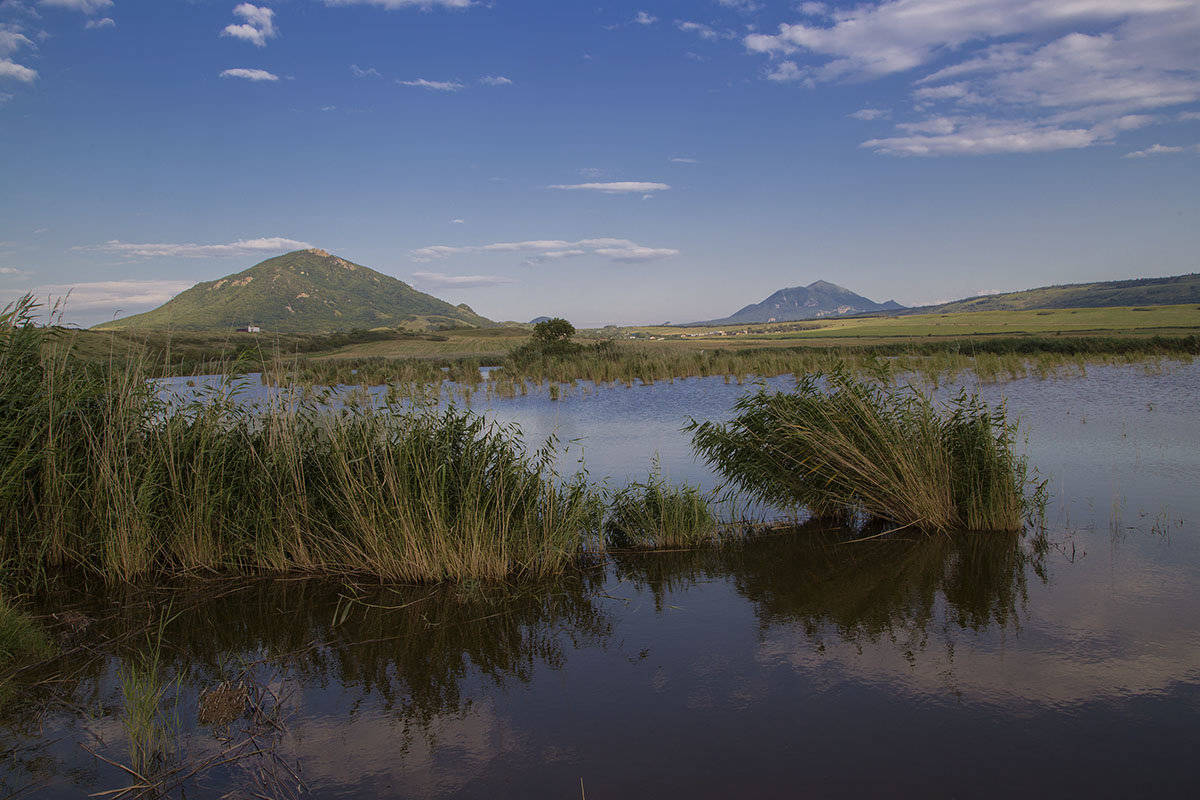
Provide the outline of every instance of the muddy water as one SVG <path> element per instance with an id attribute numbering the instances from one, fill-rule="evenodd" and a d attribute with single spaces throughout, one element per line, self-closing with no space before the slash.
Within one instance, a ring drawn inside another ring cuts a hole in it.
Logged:
<path id="1" fill-rule="evenodd" d="M 1183 794 L 1191 788 L 1195 742 L 1200 738 L 1200 370 L 1192 365 L 1149 376 L 1139 368 L 1092 368 L 1084 378 L 1021 381 L 982 389 L 1023 417 L 1030 457 L 1054 493 L 1044 536 L 905 537 L 847 544 L 853 532 L 801 528 L 723 549 L 610 557 L 548 583 L 510 586 L 400 587 L 307 580 L 213 582 L 100 594 L 65 585 L 46 601 L 47 610 L 79 612 L 56 623 L 68 654 L 50 666 L 16 676 L 0 699 L 0 794 L 25 789 L 25 796 L 75 797 L 136 784 L 127 766 L 171 796 L 216 797 L 232 790 L 269 796 L 658 797 L 889 795 L 935 797 Z M 656 452 L 670 477 L 712 483 L 678 430 L 685 416 L 722 417 L 743 388 L 716 379 L 628 389 L 601 389 L 555 402 L 543 396 L 473 401 L 501 421 L 518 421 L 532 439 L 553 432 L 568 446 L 567 465 L 581 450 L 592 478 L 642 476 Z M 236 714 L 218 719 L 201 712 L 203 694 L 224 683 L 244 694 Z M 154 717 L 138 724 L 131 699 L 136 675 L 154 675 Z"/>

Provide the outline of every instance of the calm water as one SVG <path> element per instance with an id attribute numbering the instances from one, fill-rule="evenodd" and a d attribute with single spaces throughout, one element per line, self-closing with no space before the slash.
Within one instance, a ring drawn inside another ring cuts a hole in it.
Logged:
<path id="1" fill-rule="evenodd" d="M 0 699 L 0 794 L 26 788 L 27 796 L 74 797 L 128 786 L 134 779 L 109 761 L 128 764 L 130 737 L 120 676 L 148 652 L 147 629 L 170 608 L 161 639 L 160 721 L 171 752 L 142 768 L 168 789 L 188 774 L 186 797 L 217 797 L 237 786 L 269 796 L 580 797 L 588 798 L 891 795 L 928 797 L 1190 794 L 1200 713 L 1200 364 L 1152 375 L 1137 367 L 1090 369 L 1086 378 L 1027 380 L 982 388 L 1022 417 L 1030 456 L 1054 493 L 1046 538 L 997 535 L 846 542 L 847 532 L 805 529 L 725 549 L 615 557 L 549 583 L 516 586 L 398 587 L 305 580 L 218 583 L 97 598 L 67 586 L 46 602 L 85 614 L 74 654 Z M 713 485 L 679 430 L 686 417 L 721 418 L 746 387 L 696 379 L 647 387 L 592 390 L 555 402 L 541 396 L 472 401 L 500 422 L 517 422 L 533 442 L 553 432 L 567 448 L 564 467 L 582 455 L 592 478 L 643 478 L 656 453 L 670 478 Z M 246 684 L 260 712 L 228 722 L 197 719 L 200 692 L 227 680 Z"/>

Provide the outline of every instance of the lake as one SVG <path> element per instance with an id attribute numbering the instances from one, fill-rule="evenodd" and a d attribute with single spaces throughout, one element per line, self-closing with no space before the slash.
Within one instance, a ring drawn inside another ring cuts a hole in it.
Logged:
<path id="1" fill-rule="evenodd" d="M 22 674 L 0 703 L 0 796 L 73 797 L 131 786 L 131 744 L 159 742 L 134 770 L 170 796 L 217 797 L 236 788 L 273 797 L 809 797 L 871 795 L 955 797 L 1180 795 L 1193 787 L 1192 761 L 1200 723 L 1200 362 L 1149 371 L 1142 366 L 1088 367 L 1087 376 L 983 385 L 980 392 L 1021 417 L 1025 451 L 1051 491 L 1045 534 L 928 537 L 911 533 L 854 543 L 856 532 L 805 526 L 722 548 L 599 557 L 552 581 L 511 585 L 403 586 L 307 579 L 193 581 L 151 590 L 123 587 L 99 595 L 63 584 L 45 602 L 47 610 L 72 612 L 71 654 L 47 674 Z M 692 458 L 685 419 L 723 419 L 747 386 L 706 377 L 632 388 L 580 387 L 552 401 L 543 390 L 510 399 L 475 394 L 471 405 L 502 424 L 517 423 L 533 446 L 553 432 L 564 450 L 560 466 L 571 472 L 581 457 L 593 481 L 643 479 L 656 456 L 667 478 L 713 487 L 715 478 Z M 222 716 L 211 704 L 226 681 L 239 712 Z M 139 723 L 130 698 L 148 695 L 156 713 Z"/>

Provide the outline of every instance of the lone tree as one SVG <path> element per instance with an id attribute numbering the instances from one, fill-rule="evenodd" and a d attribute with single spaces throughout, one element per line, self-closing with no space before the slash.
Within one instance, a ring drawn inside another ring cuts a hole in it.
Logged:
<path id="1" fill-rule="evenodd" d="M 573 325 L 568 321 L 562 318 L 554 318 L 539 322 L 534 325 L 532 337 L 536 341 L 549 343 L 565 341 L 574 335 L 576 331 Z"/>

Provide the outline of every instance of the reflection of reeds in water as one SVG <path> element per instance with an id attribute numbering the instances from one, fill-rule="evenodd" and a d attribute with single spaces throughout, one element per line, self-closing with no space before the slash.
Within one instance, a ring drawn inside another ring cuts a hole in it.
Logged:
<path id="1" fill-rule="evenodd" d="M 976 530 L 1013 531 L 1021 529 L 1024 517 L 1037 504 L 1026 496 L 1026 466 L 1013 450 L 1016 425 L 1008 421 L 1003 406 L 991 409 L 977 396 L 963 392 L 940 407 L 929 396 L 913 388 L 856 380 L 841 369 L 805 376 L 792 393 L 762 391 L 739 400 L 735 406 L 738 416 L 728 424 L 691 422 L 694 448 L 710 465 L 748 495 L 779 506 L 804 505 L 817 518 L 844 519 L 855 513 L 929 531 Z"/>

